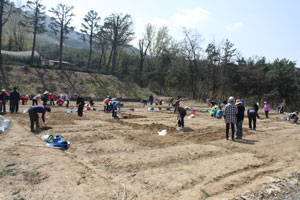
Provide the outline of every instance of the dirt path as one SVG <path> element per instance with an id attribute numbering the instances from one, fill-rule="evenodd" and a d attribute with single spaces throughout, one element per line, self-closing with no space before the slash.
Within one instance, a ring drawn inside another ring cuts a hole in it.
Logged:
<path id="1" fill-rule="evenodd" d="M 84 118 L 78 118 L 75 113 L 70 114 L 64 113 L 65 109 L 55 108 L 58 112 L 46 114 L 46 125 L 49 129 L 35 135 L 29 132 L 29 122 L 27 114 L 6 115 L 12 122 L 12 127 L 0 137 L 0 199 L 116 199 L 115 192 L 123 191 L 124 185 L 127 191 L 128 199 L 147 199 L 231 199 L 248 191 L 260 188 L 262 184 L 270 182 L 269 177 L 287 176 L 293 172 L 299 171 L 300 161 L 300 126 L 291 124 L 282 120 L 282 116 L 271 113 L 271 119 L 258 120 L 257 131 L 247 131 L 247 119 L 244 123 L 244 140 L 234 142 L 225 140 L 224 121 L 210 118 L 208 113 L 197 112 L 194 119 L 186 119 L 186 128 L 182 130 L 175 128 L 176 117 L 171 111 L 151 112 L 137 104 L 127 104 L 123 115 L 124 119 L 113 120 L 110 114 L 97 111 L 84 112 Z M 72 143 L 68 150 L 64 151 L 39 146 L 44 144 L 40 137 L 45 134 L 61 134 Z M 169 132 L 166 136 L 158 136 L 157 131 L 165 129 Z M 135 108 L 135 112 L 128 112 L 129 108 Z M 35 147 L 21 144 L 37 145 Z"/>

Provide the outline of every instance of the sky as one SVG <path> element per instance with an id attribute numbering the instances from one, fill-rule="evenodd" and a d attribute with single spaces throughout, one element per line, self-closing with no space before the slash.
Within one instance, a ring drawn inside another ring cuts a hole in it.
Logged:
<path id="1" fill-rule="evenodd" d="M 300 66 L 300 0 L 152 0 L 150 1 L 140 0 L 42 0 L 42 4 L 46 6 L 47 10 L 53 7 L 60 3 L 70 6 L 74 6 L 74 14 L 73 25 L 79 30 L 81 27 L 82 20 L 89 10 L 95 10 L 101 18 L 101 22 L 112 13 L 130 14 L 134 22 L 134 30 L 136 34 L 136 39 L 131 43 L 137 47 L 137 42 L 142 36 L 145 31 L 146 24 L 151 23 L 156 27 L 167 26 L 169 29 L 169 33 L 175 40 L 180 41 L 183 39 L 182 28 L 192 29 L 202 35 L 202 48 L 206 50 L 207 44 L 214 41 L 218 46 L 227 39 L 232 42 L 237 50 L 244 58 L 265 56 L 267 60 L 271 62 L 277 58 L 281 59 L 286 58 L 292 61 L 296 61 L 299 68 Z M 20 5 L 26 3 L 26 0 L 13 0 Z"/>

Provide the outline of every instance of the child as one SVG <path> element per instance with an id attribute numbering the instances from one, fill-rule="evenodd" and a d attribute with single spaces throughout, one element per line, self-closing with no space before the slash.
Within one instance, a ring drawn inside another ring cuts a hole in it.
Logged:
<path id="1" fill-rule="evenodd" d="M 213 106 L 211 109 L 210 113 L 211 117 L 216 117 L 216 113 L 217 109 L 216 111 L 217 107 L 218 106 Z"/>
<path id="2" fill-rule="evenodd" d="M 220 109 L 220 106 L 216 112 L 216 117 L 217 119 L 221 119 L 223 115 L 223 112 L 221 108 Z"/>

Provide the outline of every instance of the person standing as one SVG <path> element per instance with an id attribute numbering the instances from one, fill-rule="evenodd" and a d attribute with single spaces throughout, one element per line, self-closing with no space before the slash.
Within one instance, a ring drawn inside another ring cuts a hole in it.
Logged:
<path id="1" fill-rule="evenodd" d="M 237 125 L 236 123 L 237 132 L 236 130 L 237 139 L 242 139 L 243 134 L 243 130 L 242 128 L 244 117 L 245 107 L 243 105 L 241 100 L 237 98 L 236 103 L 238 111 L 237 116 Z"/>
<path id="2" fill-rule="evenodd" d="M 235 106 L 235 101 L 234 97 L 229 97 L 228 102 L 228 104 L 226 104 L 224 112 L 224 116 L 226 125 L 226 138 L 228 141 L 229 135 L 229 129 L 231 125 L 232 135 L 232 140 L 234 140 L 235 129 L 235 125 L 237 122 L 237 116 L 238 110 L 236 104 Z"/>
<path id="3" fill-rule="evenodd" d="M 0 95 L 0 112 L 5 113 L 6 113 L 6 105 L 7 97 L 8 99 L 7 93 L 5 89 L 2 89 L 2 91 Z"/>
<path id="4" fill-rule="evenodd" d="M 76 94 L 75 96 L 77 100 L 76 101 L 76 106 L 78 109 L 78 116 L 82 117 L 83 115 L 83 113 L 84 103 L 85 105 L 84 100 L 80 95 Z"/>
<path id="5" fill-rule="evenodd" d="M 50 93 L 49 96 L 50 102 L 50 106 L 55 106 L 55 104 L 54 100 L 55 96 L 54 93 Z"/>
<path id="6" fill-rule="evenodd" d="M 154 99 L 152 94 L 150 94 L 149 98 L 149 102 L 152 107 L 153 104 L 153 99 Z"/>
<path id="7" fill-rule="evenodd" d="M 69 106 L 70 96 L 70 92 L 67 92 L 65 96 L 66 105 L 67 109 Z"/>
<path id="8" fill-rule="evenodd" d="M 266 119 L 268 119 L 269 112 L 270 110 L 270 106 L 267 102 L 266 100 L 264 103 L 264 108 Z"/>
<path id="9" fill-rule="evenodd" d="M 43 100 L 43 106 L 46 106 L 49 99 L 49 95 L 48 91 L 45 91 L 42 97 L 41 98 L 42 102 Z"/>
<path id="10" fill-rule="evenodd" d="M 33 106 L 31 107 L 30 107 L 28 111 L 30 119 L 31 124 L 30 129 L 31 127 L 31 132 L 34 132 L 34 124 L 36 124 L 36 125 L 37 130 L 40 126 L 39 125 L 39 118 L 38 113 L 42 113 L 42 119 L 45 124 L 45 115 L 46 111 L 51 112 L 51 111 L 50 107 L 38 106 Z"/>
<path id="11" fill-rule="evenodd" d="M 255 130 L 256 130 L 256 117 L 258 117 L 259 119 L 257 112 L 257 108 L 256 110 L 255 105 L 258 105 L 255 103 L 253 103 L 253 107 L 249 108 L 247 112 L 247 114 L 249 122 L 249 130 Z M 253 123 L 253 129 L 252 128 L 252 121 Z"/>
<path id="12" fill-rule="evenodd" d="M 32 100 L 32 106 L 37 105 L 38 105 L 38 100 L 40 97 L 41 96 L 37 95 L 33 97 Z"/>
<path id="13" fill-rule="evenodd" d="M 11 110 L 10 109 L 11 113 L 15 112 L 18 113 L 19 107 L 20 96 L 19 92 L 18 92 L 16 87 L 15 86 L 13 90 L 10 94 L 10 98 Z"/>

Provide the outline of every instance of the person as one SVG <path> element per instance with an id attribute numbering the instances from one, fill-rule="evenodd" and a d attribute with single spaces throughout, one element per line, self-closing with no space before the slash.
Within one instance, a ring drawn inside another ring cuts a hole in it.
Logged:
<path id="1" fill-rule="evenodd" d="M 259 103 L 257 102 L 256 104 L 254 101 L 253 106 L 255 109 L 256 110 L 257 118 L 260 118 L 258 114 L 259 107 Z"/>
<path id="2" fill-rule="evenodd" d="M 264 108 L 266 119 L 268 119 L 269 112 L 270 110 L 270 106 L 267 102 L 266 100 L 264 103 Z"/>
<path id="3" fill-rule="evenodd" d="M 54 93 L 50 93 L 49 96 L 50 102 L 50 106 L 55 106 L 54 100 L 55 96 Z"/>
<path id="4" fill-rule="evenodd" d="M 78 109 L 78 116 L 82 117 L 83 115 L 83 110 L 85 102 L 84 101 L 83 97 L 79 96 L 81 95 L 76 94 L 75 96 L 77 100 L 76 101 L 76 106 Z"/>
<path id="5" fill-rule="evenodd" d="M 230 96 L 232 97 L 229 97 L 228 102 L 225 107 L 224 114 L 225 121 L 226 125 L 226 138 L 228 141 L 229 135 L 229 129 L 231 125 L 232 135 L 232 140 L 234 140 L 235 129 L 235 125 L 237 122 L 237 116 L 238 110 L 235 104 L 234 105 L 235 101 L 234 97 Z"/>
<path id="6" fill-rule="evenodd" d="M 216 117 L 217 119 L 221 119 L 223 115 L 223 112 L 220 106 L 219 106 L 217 111 L 216 112 Z"/>
<path id="7" fill-rule="evenodd" d="M 111 100 L 111 96 L 108 95 L 104 100 L 103 102 L 104 108 L 104 112 L 109 112 L 109 103 Z"/>
<path id="8" fill-rule="evenodd" d="M 298 115 L 298 111 L 295 112 L 291 113 L 290 113 L 288 117 L 288 121 L 290 121 L 292 118 L 294 120 L 293 123 L 297 123 L 298 119 L 299 119 Z"/>
<path id="9" fill-rule="evenodd" d="M 255 105 L 258 105 L 255 103 L 253 103 L 253 106 L 247 110 L 247 114 L 249 122 L 249 130 L 255 130 L 256 130 L 256 117 L 258 117 L 257 110 L 255 107 Z M 252 128 L 252 121 L 253 123 L 253 129 Z"/>
<path id="10" fill-rule="evenodd" d="M 237 132 L 236 130 L 237 139 L 242 139 L 243 133 L 243 128 L 242 128 L 244 117 L 245 107 L 243 105 L 241 100 L 237 98 L 236 103 L 238 111 L 237 116 L 237 125 L 236 123 Z"/>
<path id="11" fill-rule="evenodd" d="M 31 124 L 30 129 L 31 127 L 31 132 L 34 132 L 34 125 L 36 122 L 36 127 L 38 130 L 39 126 L 39 118 L 38 113 L 42 113 L 42 119 L 45 124 L 45 114 L 47 111 L 50 112 L 51 112 L 51 111 L 50 107 L 46 106 L 47 107 L 36 105 L 38 106 L 31 106 L 28 110 L 29 115 Z"/>
<path id="12" fill-rule="evenodd" d="M 211 117 L 216 117 L 216 113 L 218 106 L 217 107 L 216 105 L 212 107 L 210 113 Z"/>
<path id="13" fill-rule="evenodd" d="M 64 99 L 60 98 L 58 98 L 56 102 L 56 103 L 58 106 L 62 106 L 64 103 Z"/>
<path id="14" fill-rule="evenodd" d="M 21 98 L 22 105 L 25 105 L 25 95 L 22 95 Z"/>
<path id="15" fill-rule="evenodd" d="M 19 107 L 20 96 L 19 92 L 18 92 L 16 87 L 14 87 L 12 92 L 10 93 L 10 97 L 11 111 L 10 109 L 11 113 L 15 112 L 18 113 Z"/>
<path id="16" fill-rule="evenodd" d="M 284 114 L 284 104 L 283 103 L 278 106 L 277 107 L 278 114 Z"/>
<path id="17" fill-rule="evenodd" d="M 117 116 L 117 112 L 116 112 L 118 108 L 118 112 L 121 113 L 121 103 L 117 100 L 115 100 L 110 102 L 110 106 L 112 111 L 112 117 L 114 118 L 118 118 Z"/>
<path id="18" fill-rule="evenodd" d="M 94 111 L 97 109 L 94 108 L 95 102 L 94 104 L 94 99 L 92 96 L 89 101 L 89 104 L 92 110 Z"/>
<path id="19" fill-rule="evenodd" d="M 149 102 L 151 106 L 153 105 L 153 101 L 154 99 L 152 94 L 150 94 L 149 98 Z"/>
<path id="20" fill-rule="evenodd" d="M 7 93 L 5 89 L 2 89 L 2 91 L 0 95 L 0 112 L 2 113 L 6 113 L 6 103 L 7 97 L 8 99 Z"/>
<path id="21" fill-rule="evenodd" d="M 25 104 L 26 106 L 29 99 L 29 95 L 27 94 L 26 96 L 25 94 L 24 101 Z"/>
<path id="22" fill-rule="evenodd" d="M 38 101 L 40 97 L 40 95 L 37 95 L 33 97 L 32 100 L 32 106 L 37 105 L 38 105 Z"/>
<path id="23" fill-rule="evenodd" d="M 43 102 L 43 106 L 46 106 L 48 102 L 49 98 L 49 94 L 48 91 L 45 91 L 41 98 L 41 99 Z"/>
<path id="24" fill-rule="evenodd" d="M 177 120 L 177 125 L 183 129 L 184 127 L 184 118 L 186 115 L 186 109 L 182 107 L 178 106 L 176 106 L 174 112 L 175 113 L 177 114 L 177 118 L 178 122 Z"/>
<path id="25" fill-rule="evenodd" d="M 141 102 L 141 103 L 143 106 L 144 108 L 147 104 L 149 99 L 147 97 L 146 99 L 142 99 Z"/>
<path id="26" fill-rule="evenodd" d="M 70 92 L 67 92 L 65 96 L 65 101 L 67 102 L 66 106 L 68 109 L 69 105 L 70 97 Z"/>

